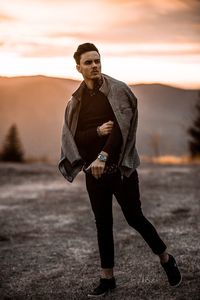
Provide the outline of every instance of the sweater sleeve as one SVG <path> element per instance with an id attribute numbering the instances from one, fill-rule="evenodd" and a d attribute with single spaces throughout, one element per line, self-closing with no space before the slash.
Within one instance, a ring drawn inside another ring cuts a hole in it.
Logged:
<path id="1" fill-rule="evenodd" d="M 110 158 L 116 154 L 115 152 L 119 150 L 122 144 L 122 137 L 121 132 L 117 121 L 115 118 L 112 130 L 109 136 L 108 137 L 106 142 L 102 150 L 108 153 Z"/>

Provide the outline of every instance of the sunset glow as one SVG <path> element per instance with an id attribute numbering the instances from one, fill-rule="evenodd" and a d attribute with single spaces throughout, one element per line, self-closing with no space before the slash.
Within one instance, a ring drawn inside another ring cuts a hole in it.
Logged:
<path id="1" fill-rule="evenodd" d="M 95 43 L 101 54 L 103 72 L 129 83 L 140 83 L 159 82 L 189 88 L 200 88 L 200 2 L 196 0 L 175 0 L 171 1 L 145 0 L 127 0 L 123 1 L 113 0 L 83 0 L 31 0 L 27 1 L 23 0 L 8 1 L 0 0 L 0 76 L 16 76 L 40 74 L 57 77 L 81 79 L 81 77 L 75 68 L 75 63 L 73 59 L 73 54 L 79 44 L 89 41 Z"/>

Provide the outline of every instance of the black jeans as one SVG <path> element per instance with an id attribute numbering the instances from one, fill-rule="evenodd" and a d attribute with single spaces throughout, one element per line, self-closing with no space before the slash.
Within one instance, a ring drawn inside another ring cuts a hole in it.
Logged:
<path id="1" fill-rule="evenodd" d="M 118 202 L 129 225 L 139 232 L 144 239 L 155 254 L 161 254 L 166 250 L 166 246 L 159 236 L 155 228 L 145 217 L 142 212 L 139 189 L 139 183 L 137 169 L 132 173 L 130 177 L 122 176 L 119 170 L 113 174 L 103 174 L 101 178 L 97 179 L 91 174 L 86 173 L 86 186 L 89 196 L 96 223 L 98 243 L 101 262 L 101 268 L 114 268 L 114 252 L 113 229 L 112 200 L 113 193 L 114 194 Z"/>

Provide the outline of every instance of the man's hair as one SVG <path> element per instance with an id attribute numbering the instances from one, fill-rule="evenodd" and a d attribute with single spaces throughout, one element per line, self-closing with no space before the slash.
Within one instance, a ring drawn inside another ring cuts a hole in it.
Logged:
<path id="1" fill-rule="evenodd" d="M 73 56 L 77 64 L 80 64 L 80 61 L 81 55 L 87 52 L 91 51 L 95 51 L 99 53 L 99 52 L 95 45 L 91 43 L 85 43 L 80 45 L 79 45 L 76 51 Z"/>

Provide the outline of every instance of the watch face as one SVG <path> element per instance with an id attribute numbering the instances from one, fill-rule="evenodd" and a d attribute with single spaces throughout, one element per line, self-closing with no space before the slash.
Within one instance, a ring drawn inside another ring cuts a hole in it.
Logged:
<path id="1" fill-rule="evenodd" d="M 99 153 L 98 158 L 100 161 L 104 161 L 104 163 L 107 159 L 107 156 L 103 155 L 104 154 L 100 154 Z"/>

